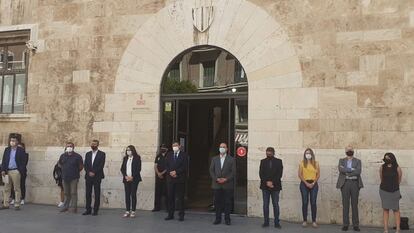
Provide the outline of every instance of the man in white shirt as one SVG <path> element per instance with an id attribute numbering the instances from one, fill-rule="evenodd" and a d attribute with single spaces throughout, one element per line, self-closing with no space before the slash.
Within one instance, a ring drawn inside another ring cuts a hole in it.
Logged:
<path id="1" fill-rule="evenodd" d="M 85 172 L 86 198 L 86 210 L 82 215 L 88 215 L 92 214 L 94 216 L 98 215 L 100 203 L 101 181 L 104 177 L 103 167 L 104 169 L 106 154 L 102 151 L 98 150 L 99 142 L 98 140 L 93 140 L 91 144 L 91 148 L 92 150 L 87 153 L 86 152 L 84 164 Z M 92 189 L 94 190 L 95 198 L 94 208 L 92 213 L 91 201 L 92 203 Z"/>

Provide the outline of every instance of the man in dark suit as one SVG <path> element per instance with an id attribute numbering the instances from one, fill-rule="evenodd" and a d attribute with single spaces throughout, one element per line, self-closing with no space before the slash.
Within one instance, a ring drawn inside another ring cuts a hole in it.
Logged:
<path id="1" fill-rule="evenodd" d="M 350 203 L 351 201 L 352 213 L 352 219 L 353 227 L 354 231 L 360 231 L 359 224 L 358 200 L 359 196 L 359 192 L 362 187 L 363 189 L 363 183 L 361 177 L 361 173 L 362 169 L 361 160 L 354 157 L 354 150 L 352 146 L 346 146 L 345 151 L 347 157 L 340 159 L 338 166 L 339 174 L 337 183 L 336 187 L 341 190 L 343 207 L 343 224 L 342 231 L 347 231 L 349 227 L 349 211 Z"/>
<path id="2" fill-rule="evenodd" d="M 10 138 L 10 142 L 9 146 L 5 149 L 2 160 L 1 173 L 4 181 L 7 174 L 8 178 L 8 181 L 5 185 L 3 193 L 3 205 L 1 209 L 9 209 L 9 199 L 11 192 L 11 188 L 14 187 L 15 195 L 15 202 L 14 206 L 16 210 L 20 210 L 21 196 L 21 187 L 20 183 L 21 179 L 21 174 L 25 173 L 24 169 L 25 165 L 25 159 L 26 155 L 24 149 L 18 146 L 19 141 L 17 137 L 12 135 Z"/>
<path id="3" fill-rule="evenodd" d="M 227 144 L 221 142 L 219 149 L 219 155 L 213 157 L 210 166 L 210 175 L 212 179 L 212 188 L 214 191 L 214 202 L 216 215 L 214 225 L 220 224 L 222 219 L 222 214 L 224 211 L 225 217 L 225 224 L 230 226 L 231 222 L 230 215 L 232 204 L 232 200 L 234 192 L 234 179 L 236 172 L 236 162 L 234 158 L 227 153 L 228 151 Z"/>
<path id="4" fill-rule="evenodd" d="M 274 228 L 281 228 L 279 217 L 279 194 L 282 189 L 281 180 L 283 173 L 283 167 L 282 160 L 274 157 L 275 151 L 273 147 L 268 147 L 266 150 L 266 158 L 261 160 L 260 164 L 259 173 L 261 181 L 260 186 L 261 191 L 262 189 L 263 200 L 264 222 L 263 227 L 269 227 L 269 210 L 270 198 L 271 196 L 273 206 L 274 216 Z"/>
<path id="5" fill-rule="evenodd" d="M 86 196 L 86 210 L 82 215 L 88 215 L 92 214 L 94 216 L 98 215 L 98 212 L 100 204 L 101 180 L 104 179 L 104 172 L 103 170 L 105 163 L 106 154 L 98 149 L 99 144 L 99 140 L 93 140 L 91 144 L 91 148 L 92 150 L 86 153 L 84 164 L 85 174 Z M 94 192 L 95 199 L 93 213 L 91 208 L 92 196 L 92 188 Z"/>
<path id="6" fill-rule="evenodd" d="M 178 199 L 179 217 L 179 221 L 184 221 L 184 211 L 185 207 L 184 203 L 185 187 L 187 178 L 188 166 L 188 157 L 186 153 L 180 150 L 180 145 L 177 141 L 172 144 L 173 151 L 169 152 L 166 159 L 165 164 L 167 172 L 168 211 L 168 215 L 164 220 L 170 220 L 174 219 L 175 203 L 176 198 Z"/>

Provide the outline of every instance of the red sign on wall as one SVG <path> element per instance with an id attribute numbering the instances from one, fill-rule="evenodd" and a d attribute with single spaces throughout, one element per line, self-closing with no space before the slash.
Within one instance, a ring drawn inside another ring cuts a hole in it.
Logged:
<path id="1" fill-rule="evenodd" d="M 245 147 L 241 147 L 237 148 L 237 152 L 236 150 L 238 156 L 242 157 L 246 156 L 247 151 Z"/>

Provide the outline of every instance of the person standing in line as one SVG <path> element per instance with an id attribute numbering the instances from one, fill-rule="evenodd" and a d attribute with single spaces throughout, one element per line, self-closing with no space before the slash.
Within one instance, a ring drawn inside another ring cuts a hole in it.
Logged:
<path id="1" fill-rule="evenodd" d="M 123 216 L 123 218 L 136 218 L 137 193 L 138 185 L 142 180 L 140 172 L 141 172 L 141 158 L 133 145 L 127 146 L 120 170 L 123 176 L 123 180 L 125 193 L 125 197 L 126 211 Z"/>
<path id="2" fill-rule="evenodd" d="M 261 160 L 260 165 L 259 171 L 260 181 L 260 189 L 262 190 L 263 202 L 263 206 L 264 220 L 263 227 L 269 227 L 269 211 L 270 197 L 272 200 L 274 215 L 274 227 L 280 229 L 281 229 L 280 221 L 279 217 L 280 213 L 279 204 L 279 195 L 282 188 L 281 179 L 283 175 L 283 165 L 282 160 L 275 157 L 275 149 L 272 147 L 268 147 L 266 150 L 266 158 Z"/>
<path id="3" fill-rule="evenodd" d="M 53 177 L 60 190 L 60 202 L 58 203 L 58 207 L 61 208 L 64 206 L 64 193 L 62 177 L 62 170 L 58 163 L 56 163 L 54 167 L 53 173 Z"/>
<path id="4" fill-rule="evenodd" d="M 154 165 L 154 169 L 156 178 L 155 183 L 155 188 L 154 207 L 153 212 L 156 212 L 161 210 L 162 202 L 162 198 L 164 195 L 165 199 L 165 206 L 168 210 L 167 188 L 166 179 L 167 173 L 165 163 L 166 157 L 168 150 L 167 146 L 164 144 L 162 144 L 158 153 L 155 159 Z"/>
<path id="5" fill-rule="evenodd" d="M 25 204 L 26 190 L 26 185 L 27 171 L 27 167 L 29 158 L 29 154 L 26 152 L 24 143 L 20 142 L 17 147 L 21 147 L 24 151 L 25 156 L 24 156 L 22 169 L 21 170 L 20 188 L 21 190 L 21 200 L 20 205 L 24 205 Z M 15 194 L 14 187 L 11 192 L 11 196 L 9 197 L 13 200 L 12 201 L 10 204 L 14 205 L 15 203 Z"/>
<path id="6" fill-rule="evenodd" d="M 178 199 L 179 221 L 184 221 L 185 209 L 185 204 L 184 200 L 188 168 L 188 157 L 185 152 L 180 150 L 180 146 L 179 142 L 174 142 L 172 145 L 173 150 L 167 154 L 166 163 L 167 177 L 168 215 L 165 219 L 166 221 L 174 219 L 174 217 L 176 198 Z"/>
<path id="7" fill-rule="evenodd" d="M 402 170 L 398 164 L 396 157 L 393 153 L 386 153 L 383 158 L 384 164 L 380 168 L 380 176 L 381 182 L 379 192 L 381 198 L 383 211 L 384 232 L 388 233 L 388 229 L 389 213 L 392 209 L 394 213 L 394 217 L 396 224 L 396 232 L 399 233 L 400 231 L 400 216 L 399 203 L 401 198 L 400 189 L 399 187 L 402 179 Z"/>
<path id="8" fill-rule="evenodd" d="M 315 228 L 319 227 L 316 222 L 317 210 L 317 197 L 319 188 L 318 183 L 320 176 L 320 170 L 319 163 L 315 160 L 315 155 L 312 149 L 307 148 L 304 153 L 303 159 L 299 166 L 298 176 L 301 181 L 300 186 L 300 190 L 302 198 L 302 210 L 303 222 L 302 226 L 307 227 L 308 204 L 310 199 L 311 210 L 312 218 L 312 226 Z"/>
<path id="9" fill-rule="evenodd" d="M 106 156 L 104 152 L 98 149 L 99 145 L 99 140 L 93 140 L 91 144 L 91 148 L 92 150 L 86 153 L 85 158 L 84 166 L 85 170 L 86 202 L 86 210 L 82 215 L 88 215 L 92 214 L 94 216 L 98 215 L 100 204 L 101 182 L 104 177 L 104 170 Z M 94 195 L 95 199 L 93 211 L 91 206 L 92 200 L 92 190 L 94 190 Z"/>
<path id="10" fill-rule="evenodd" d="M 351 146 L 346 146 L 345 151 L 346 157 L 339 160 L 338 168 L 339 172 L 338 180 L 336 187 L 341 190 L 342 197 L 343 211 L 343 224 L 342 231 L 348 231 L 349 227 L 349 208 L 351 203 L 352 211 L 352 215 L 353 231 L 360 231 L 359 224 L 359 218 L 358 201 L 360 189 L 363 188 L 363 185 L 361 177 L 362 165 L 360 160 L 354 157 L 354 148 Z"/>
<path id="11" fill-rule="evenodd" d="M 80 176 L 80 173 L 83 169 L 83 161 L 82 157 L 77 153 L 73 151 L 75 147 L 73 142 L 68 142 L 65 149 L 65 153 L 61 155 L 58 163 L 62 170 L 62 176 L 64 191 L 65 198 L 64 205 L 59 212 L 64 212 L 69 211 L 73 213 L 77 213 L 77 205 L 78 193 L 77 195 L 78 188 L 78 184 Z"/>
<path id="12" fill-rule="evenodd" d="M 234 195 L 234 180 L 236 173 L 236 161 L 232 156 L 228 154 L 228 148 L 226 143 L 221 143 L 219 147 L 219 155 L 212 158 L 210 166 L 210 175 L 212 179 L 212 189 L 214 190 L 214 194 L 215 218 L 214 225 L 220 224 L 222 220 L 222 213 L 224 212 L 226 225 L 231 225 L 230 212 L 231 212 L 233 193 Z"/>
<path id="13" fill-rule="evenodd" d="M 12 135 L 9 142 L 9 146 L 5 148 L 3 155 L 1 169 L 1 173 L 3 180 L 8 180 L 8 182 L 5 182 L 5 186 L 3 192 L 3 205 L 0 209 L 9 209 L 9 198 L 11 194 L 12 187 L 14 187 L 15 195 L 15 201 L 14 206 L 15 210 L 20 210 L 21 196 L 20 182 L 21 180 L 21 174 L 24 173 L 25 159 L 26 155 L 22 147 L 18 147 L 18 139 L 16 135 Z"/>

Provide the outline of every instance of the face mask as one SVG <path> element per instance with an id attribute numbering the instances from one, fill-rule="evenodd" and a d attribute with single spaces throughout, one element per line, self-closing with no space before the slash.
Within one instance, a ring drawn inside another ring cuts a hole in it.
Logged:
<path id="1" fill-rule="evenodd" d="M 307 160 L 311 160 L 312 159 L 312 155 L 307 153 L 306 155 L 305 153 L 305 157 Z"/>
<path id="2" fill-rule="evenodd" d="M 226 153 L 226 149 L 224 148 L 219 148 L 220 155 L 221 154 L 225 154 Z"/>
<path id="3" fill-rule="evenodd" d="M 67 153 L 69 153 L 73 152 L 73 148 L 71 147 L 67 147 L 66 150 Z"/>
<path id="4" fill-rule="evenodd" d="M 132 151 L 126 151 L 126 152 L 128 156 L 132 156 Z"/>
<path id="5" fill-rule="evenodd" d="M 385 164 L 391 164 L 391 160 L 389 159 L 384 158 L 383 160 Z"/>
<path id="6" fill-rule="evenodd" d="M 161 149 L 161 153 L 163 153 L 163 154 L 167 152 L 167 149 Z"/>
<path id="7" fill-rule="evenodd" d="M 174 145 L 173 150 L 174 152 L 178 152 L 179 151 L 179 147 L 175 146 Z"/>
<path id="8" fill-rule="evenodd" d="M 98 147 L 96 146 L 91 146 L 91 149 L 95 151 L 95 149 L 96 151 Z"/>
<path id="9" fill-rule="evenodd" d="M 267 153 L 266 156 L 269 157 L 273 157 L 273 154 L 269 153 Z"/>
<path id="10" fill-rule="evenodd" d="M 352 156 L 354 155 L 354 151 L 348 151 L 347 150 L 346 155 L 351 157 Z"/>

